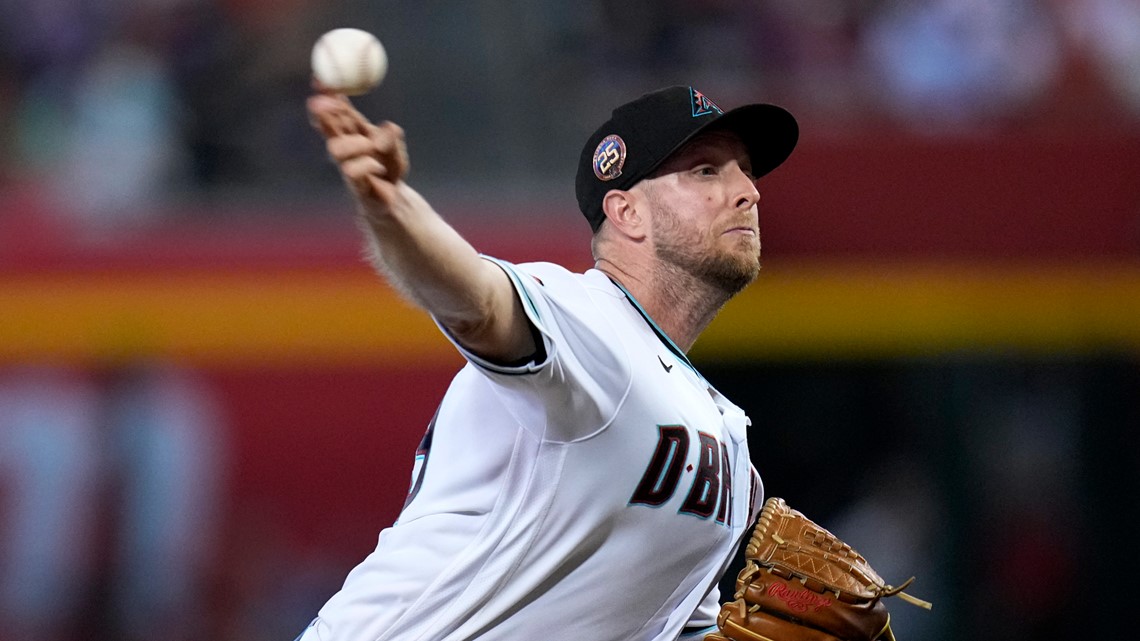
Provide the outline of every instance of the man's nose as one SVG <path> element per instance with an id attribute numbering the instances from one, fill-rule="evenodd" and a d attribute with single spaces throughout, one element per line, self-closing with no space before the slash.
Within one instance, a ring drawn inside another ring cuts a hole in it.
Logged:
<path id="1" fill-rule="evenodd" d="M 749 208 L 758 204 L 760 200 L 760 195 L 757 186 L 757 181 L 747 172 L 737 165 L 734 179 L 739 185 L 740 192 L 735 202 L 736 207 Z"/>

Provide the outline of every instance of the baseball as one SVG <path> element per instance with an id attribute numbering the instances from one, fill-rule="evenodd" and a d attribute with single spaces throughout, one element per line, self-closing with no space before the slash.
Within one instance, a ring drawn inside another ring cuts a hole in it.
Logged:
<path id="1" fill-rule="evenodd" d="M 338 28 L 325 33 L 316 42 L 311 53 L 311 64 L 313 76 L 323 88 L 348 95 L 358 95 L 366 93 L 380 84 L 387 72 L 388 62 L 386 51 L 378 39 L 368 31 L 352 28 Z"/>

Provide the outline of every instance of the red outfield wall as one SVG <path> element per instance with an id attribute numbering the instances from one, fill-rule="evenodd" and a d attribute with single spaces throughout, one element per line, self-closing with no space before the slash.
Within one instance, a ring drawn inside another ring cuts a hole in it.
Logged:
<path id="1" fill-rule="evenodd" d="M 258 521 L 288 533 L 292 544 L 361 553 L 373 546 L 375 531 L 391 521 L 403 500 L 416 442 L 459 359 L 427 318 L 401 301 L 361 263 L 357 234 L 347 214 L 328 210 L 315 216 L 269 219 L 254 212 L 225 225 L 215 216 L 190 217 L 124 237 L 98 240 L 73 238 L 30 214 L 26 203 L 0 202 L 0 364 L 48 360 L 96 367 L 150 359 L 174 359 L 199 369 L 217 389 L 228 417 L 233 460 L 231 511 L 241 528 Z M 762 212 L 765 267 L 760 281 L 727 307 L 693 352 L 698 360 L 878 358 L 982 350 L 1040 353 L 1140 352 L 1140 139 L 1067 136 L 936 142 L 891 136 L 840 142 L 804 140 L 792 161 L 764 182 Z M 545 257 L 578 269 L 588 264 L 588 231 L 567 197 L 562 209 L 514 218 L 499 211 L 476 225 L 479 212 L 450 212 L 456 223 L 482 251 L 519 261 Z"/>

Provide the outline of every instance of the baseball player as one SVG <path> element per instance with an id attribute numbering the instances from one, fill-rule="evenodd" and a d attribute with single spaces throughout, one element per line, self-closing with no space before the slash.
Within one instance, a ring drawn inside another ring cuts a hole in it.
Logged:
<path id="1" fill-rule="evenodd" d="M 595 268 L 579 274 L 550 263 L 515 264 L 480 255 L 403 180 L 409 164 L 401 130 L 394 123 L 371 124 L 343 96 L 314 95 L 308 103 L 310 115 L 354 196 L 376 268 L 405 296 L 428 312 L 467 361 L 446 391 L 418 450 L 408 499 L 396 523 L 381 532 L 376 549 L 354 569 L 300 637 L 303 641 L 638 640 L 696 639 L 713 630 L 720 602 L 717 585 L 759 509 L 762 486 L 748 455 L 746 414 L 716 390 L 689 361 L 685 354 L 725 302 L 756 278 L 759 267 L 758 179 L 783 162 L 795 146 L 799 128 L 790 113 L 773 105 L 753 104 L 725 112 L 692 87 L 668 87 L 623 104 L 590 136 L 582 151 L 575 184 L 579 206 L 593 230 Z"/>

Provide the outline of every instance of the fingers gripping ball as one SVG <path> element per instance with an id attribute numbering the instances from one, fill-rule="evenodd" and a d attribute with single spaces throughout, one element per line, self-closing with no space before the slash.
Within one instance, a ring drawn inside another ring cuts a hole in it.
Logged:
<path id="1" fill-rule="evenodd" d="M 312 50 L 311 63 L 313 76 L 323 89 L 352 96 L 364 94 L 379 85 L 385 76 L 388 68 L 388 59 L 385 49 L 377 38 L 369 32 L 353 28 L 338 28 L 325 33 L 316 42 Z"/>
<path id="2" fill-rule="evenodd" d="M 718 618 L 718 631 L 705 637 L 706 641 L 894 641 L 890 620 L 883 598 L 896 595 L 912 604 L 929 609 L 931 604 L 901 592 L 913 579 L 896 588 L 886 584 L 865 559 L 850 546 L 787 505 L 782 499 L 772 497 L 765 503 L 745 552 L 746 565 L 737 578 L 735 600 L 724 604 Z"/>

